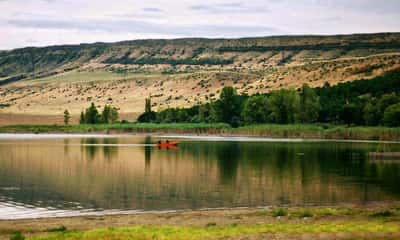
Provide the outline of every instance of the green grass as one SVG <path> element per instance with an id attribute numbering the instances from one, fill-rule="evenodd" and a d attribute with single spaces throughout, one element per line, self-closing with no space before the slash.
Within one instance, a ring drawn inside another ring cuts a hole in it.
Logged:
<path id="1" fill-rule="evenodd" d="M 300 138 L 310 138 L 333 139 L 349 139 L 372 140 L 400 140 L 400 128 L 378 127 L 374 127 L 360 126 L 354 127 L 340 126 L 328 124 L 291 124 L 287 125 L 273 124 L 264 124 L 260 125 L 254 125 L 244 126 L 237 129 L 233 129 L 233 132 L 240 133 L 245 135 L 260 136 L 286 137 L 293 138 L 293 137 Z"/>
<path id="2" fill-rule="evenodd" d="M 279 208 L 281 209 L 277 209 L 272 212 L 272 215 L 275 217 L 287 216 L 288 214 L 288 213 L 287 209 Z"/>
<path id="3" fill-rule="evenodd" d="M 10 238 L 10 240 L 25 240 L 25 239 L 24 235 L 20 232 L 17 232 L 13 234 Z"/>
<path id="4" fill-rule="evenodd" d="M 68 229 L 64 226 L 61 226 L 59 227 L 48 229 L 48 232 L 64 232 Z"/>
<path id="5" fill-rule="evenodd" d="M 400 127 L 395 128 L 383 127 L 349 127 L 337 126 L 324 130 L 324 134 L 326 138 L 349 139 L 356 139 L 377 140 L 400 140 Z"/>
<path id="6" fill-rule="evenodd" d="M 306 124 L 291 124 L 287 125 L 279 124 L 261 124 L 259 125 L 250 125 L 241 127 L 237 129 L 233 129 L 233 131 L 246 135 L 272 136 L 279 137 L 312 137 L 316 138 L 321 137 L 324 130 L 324 128 L 318 125 Z"/>
<path id="7" fill-rule="evenodd" d="M 306 211 L 302 211 L 299 215 L 300 218 L 308 218 L 313 217 L 313 213 L 311 211 L 305 210 Z"/>
<path id="8" fill-rule="evenodd" d="M 334 237 L 336 233 L 346 233 L 350 234 L 365 233 L 375 236 L 400 232 L 399 220 L 400 208 L 392 207 L 385 209 L 359 209 L 339 207 L 315 207 L 309 208 L 285 208 L 265 209 L 253 213 L 264 219 L 266 223 L 242 224 L 234 223 L 230 225 L 225 225 L 220 222 L 208 222 L 201 226 L 183 226 L 161 225 L 153 226 L 137 225 L 133 226 L 100 228 L 88 230 L 72 230 L 62 226 L 50 229 L 44 232 L 39 231 L 35 232 L 28 230 L 21 231 L 27 234 L 24 238 L 33 240 L 78 240 L 111 239 L 116 240 L 120 239 L 145 240 L 186 240 L 209 239 L 228 239 L 240 236 L 243 237 L 264 234 L 283 234 L 284 237 L 288 234 L 301 236 L 303 234 L 330 234 Z M 18 231 L 7 235 L 16 240 L 23 240 L 24 236 Z M 258 219 L 257 222 L 263 222 Z"/>
<path id="9" fill-rule="evenodd" d="M 315 207 L 311 208 L 292 208 L 288 209 L 284 208 L 280 208 L 269 210 L 268 209 L 260 210 L 258 213 L 259 216 L 271 216 L 273 217 L 284 216 L 300 218 L 311 218 L 315 217 L 318 218 L 330 216 L 344 217 L 352 217 L 373 218 L 384 218 L 399 219 L 400 215 L 400 208 L 395 208 L 380 210 L 371 210 L 363 209 L 363 210 L 351 208 L 342 207 L 338 208 L 324 207 Z"/>
<path id="10" fill-rule="evenodd" d="M 14 132 L 19 133 L 23 132 L 38 133 L 65 132 L 66 133 L 78 133 L 101 132 L 113 131 L 122 132 L 150 132 L 171 132 L 182 133 L 186 132 L 191 133 L 203 133 L 217 131 L 219 132 L 230 128 L 230 126 L 226 124 L 214 124 L 198 123 L 194 124 L 176 123 L 166 124 L 144 123 L 127 123 L 125 124 L 119 123 L 117 124 L 98 124 L 90 125 L 92 124 L 70 125 L 67 126 L 63 125 L 13 125 L 0 127 L 0 132 Z"/>
<path id="11" fill-rule="evenodd" d="M 371 214 L 372 217 L 391 217 L 395 215 L 392 211 L 386 210 L 384 211 L 382 211 Z"/>
<path id="12" fill-rule="evenodd" d="M 300 218 L 322 217 L 333 216 L 361 216 L 368 217 L 377 215 L 380 216 L 382 215 L 382 212 L 375 212 L 364 210 L 362 211 L 354 209 L 348 208 L 337 208 L 322 207 L 318 208 L 291 208 L 293 209 L 280 208 L 269 210 L 265 209 L 258 212 L 258 216 L 266 216 L 279 217 L 286 216 Z M 390 216 L 397 216 L 396 214 L 391 212 L 393 214 Z M 389 211 L 388 209 L 383 212 Z"/>
<path id="13" fill-rule="evenodd" d="M 400 231 L 400 226 L 396 224 L 373 222 L 351 222 L 329 223 L 314 223 L 310 222 L 296 223 L 279 223 L 248 225 L 235 225 L 220 227 L 216 226 L 200 227 L 159 226 L 139 226 L 129 227 L 107 228 L 84 231 L 69 231 L 62 233 L 52 233 L 28 238 L 35 240 L 58 240 L 56 239 L 73 240 L 110 239 L 139 239 L 143 240 L 152 239 L 175 240 L 215 239 L 219 239 L 243 235 L 286 233 L 292 234 L 313 233 L 355 233 L 359 232 L 380 233 L 392 233 Z"/>
<path id="14" fill-rule="evenodd" d="M 0 132 L 17 133 L 88 133 L 92 132 L 107 133 L 154 133 L 187 134 L 220 135 L 234 135 L 285 138 L 309 138 L 332 139 L 376 140 L 400 140 L 400 128 L 376 127 L 350 127 L 325 124 L 297 124 L 285 125 L 273 124 L 251 125 L 235 128 L 231 128 L 228 124 L 220 123 L 163 123 L 159 124 L 153 123 L 119 123 L 115 124 L 102 124 L 90 125 L 88 124 L 63 126 L 65 125 L 13 125 L 0 127 Z"/>

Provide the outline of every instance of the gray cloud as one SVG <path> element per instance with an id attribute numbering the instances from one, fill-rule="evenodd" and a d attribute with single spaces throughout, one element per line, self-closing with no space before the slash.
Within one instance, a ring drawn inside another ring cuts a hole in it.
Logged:
<path id="1" fill-rule="evenodd" d="M 59 0 L 40 0 L 40 1 L 48 3 L 52 3 L 57 1 Z M 14 1 L 14 2 L 19 0 L 0 0 L 0 2 L 10 2 Z"/>
<path id="2" fill-rule="evenodd" d="M 150 7 L 146 8 L 142 8 L 142 9 L 144 12 L 148 12 L 155 13 L 162 12 L 162 10 L 158 8 Z"/>
<path id="3" fill-rule="evenodd" d="M 3 11 L 0 17 L 0 49 L 6 49 L 34 44 L 40 45 L 105 41 L 113 41 L 143 38 L 210 37 L 245 37 L 282 34 L 336 34 L 378 32 L 400 32 L 400 0 L 296 0 L 253 0 L 249 1 L 239 0 L 189 0 L 185 1 L 169 0 L 167 5 L 164 0 L 149 0 L 145 2 L 138 0 L 113 0 L 112 4 L 107 0 L 0 0 L 0 7 Z"/>
<path id="4" fill-rule="evenodd" d="M 235 2 L 231 3 L 211 4 L 198 4 L 190 6 L 190 9 L 194 11 L 198 11 L 206 13 L 218 14 L 229 13 L 238 13 L 251 12 L 255 13 L 260 12 L 267 12 L 267 10 L 265 7 L 255 6 L 257 7 L 251 6 L 249 6 L 241 2 Z"/>
<path id="5" fill-rule="evenodd" d="M 324 6 L 331 9 L 343 9 L 348 11 L 352 11 L 361 12 L 366 14 L 371 13 L 385 14 L 390 13 L 400 13 L 400 0 L 386 0 L 382 1 L 374 0 L 327 0 L 321 1 L 307 0 L 308 4 Z"/>
<path id="6" fill-rule="evenodd" d="M 116 32 L 146 33 L 149 34 L 162 34 L 188 36 L 222 36 L 229 35 L 233 36 L 246 35 L 268 35 L 281 33 L 280 30 L 272 27 L 239 25 L 184 25 L 168 24 L 163 24 L 129 19 L 121 20 L 92 20 L 88 21 L 84 20 L 64 20 L 42 19 L 19 19 L 17 20 L 9 20 L 8 24 L 21 28 L 47 29 L 68 30 L 93 31 Z"/>

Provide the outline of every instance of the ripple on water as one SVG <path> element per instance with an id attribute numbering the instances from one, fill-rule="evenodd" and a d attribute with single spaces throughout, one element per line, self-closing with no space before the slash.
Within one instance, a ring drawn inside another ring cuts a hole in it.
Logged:
<path id="1" fill-rule="evenodd" d="M 0 202 L 0 220 L 8 220 L 25 219 L 48 218 L 62 217 L 83 216 L 98 216 L 105 215 L 128 214 L 137 214 L 145 212 L 144 210 L 130 210 L 110 209 L 106 210 L 89 208 L 91 209 L 72 209 L 62 210 L 51 207 L 46 208 L 42 207 L 29 208 L 18 203 L 12 204 L 8 203 Z M 149 212 L 160 212 L 158 213 L 177 212 L 174 210 L 166 210 L 164 211 L 146 211 Z"/>
<path id="2" fill-rule="evenodd" d="M 21 189 L 17 187 L 3 187 L 1 188 L 0 189 L 0 190 L 7 191 L 18 191 Z"/>

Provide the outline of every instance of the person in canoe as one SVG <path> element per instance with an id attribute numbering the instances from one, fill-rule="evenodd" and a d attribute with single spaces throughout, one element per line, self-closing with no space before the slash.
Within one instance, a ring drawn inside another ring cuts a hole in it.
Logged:
<path id="1" fill-rule="evenodd" d="M 157 147 L 161 147 L 165 148 L 176 147 L 178 144 L 178 142 L 172 142 L 168 140 L 164 141 L 166 142 L 158 141 L 157 143 Z"/>

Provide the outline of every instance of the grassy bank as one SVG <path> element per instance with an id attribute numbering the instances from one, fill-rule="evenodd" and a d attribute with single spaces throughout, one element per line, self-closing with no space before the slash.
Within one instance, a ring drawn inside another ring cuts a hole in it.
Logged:
<path id="1" fill-rule="evenodd" d="M 93 239 L 139 239 L 143 240 L 152 239 L 174 240 L 221 239 L 296 239 L 313 239 L 322 235 L 326 239 L 362 239 L 367 236 L 372 238 L 397 239 L 400 235 L 400 206 L 368 207 L 323 207 L 289 208 L 247 209 L 216 210 L 158 214 L 154 213 L 148 213 L 137 215 L 103 216 L 93 217 L 84 217 L 28 220 L 0 221 L 0 239 L 7 239 L 17 236 L 24 236 L 28 239 L 39 240 L 51 240 L 66 239 L 70 240 Z"/>
<path id="2" fill-rule="evenodd" d="M 361 232 L 366 233 L 381 233 L 385 234 L 399 232 L 400 229 L 398 225 L 373 222 L 356 222 L 352 223 L 344 222 L 339 224 L 335 223 L 326 223 L 322 224 L 314 223 L 309 224 L 299 223 L 260 224 L 248 226 L 209 227 L 182 227 L 166 226 L 156 227 L 140 226 L 132 227 L 110 228 L 99 229 L 87 231 L 70 232 L 63 234 L 52 234 L 44 236 L 35 237 L 31 238 L 36 240 L 55 239 L 68 239 L 72 240 L 87 239 L 151 239 L 176 240 L 180 239 L 184 240 L 195 239 L 224 239 L 237 237 L 243 235 L 276 234 L 293 234 L 316 233 L 331 233 L 332 235 L 336 233 L 348 233 L 352 234 Z"/>
<path id="3" fill-rule="evenodd" d="M 220 123 L 216 124 L 198 123 L 177 123 L 165 124 L 143 123 L 127 123 L 125 124 L 104 124 L 90 125 L 86 124 L 80 125 L 71 125 L 67 126 L 61 125 L 13 125 L 0 127 L 0 132 L 5 133 L 150 133 L 173 134 L 219 135 L 228 136 L 251 136 L 264 137 L 287 138 L 310 138 L 333 139 L 379 140 L 400 140 L 400 128 L 376 127 L 351 127 L 321 124 L 308 125 L 304 124 L 285 125 L 271 124 L 245 126 L 237 128 L 232 128 L 227 124 Z"/>

